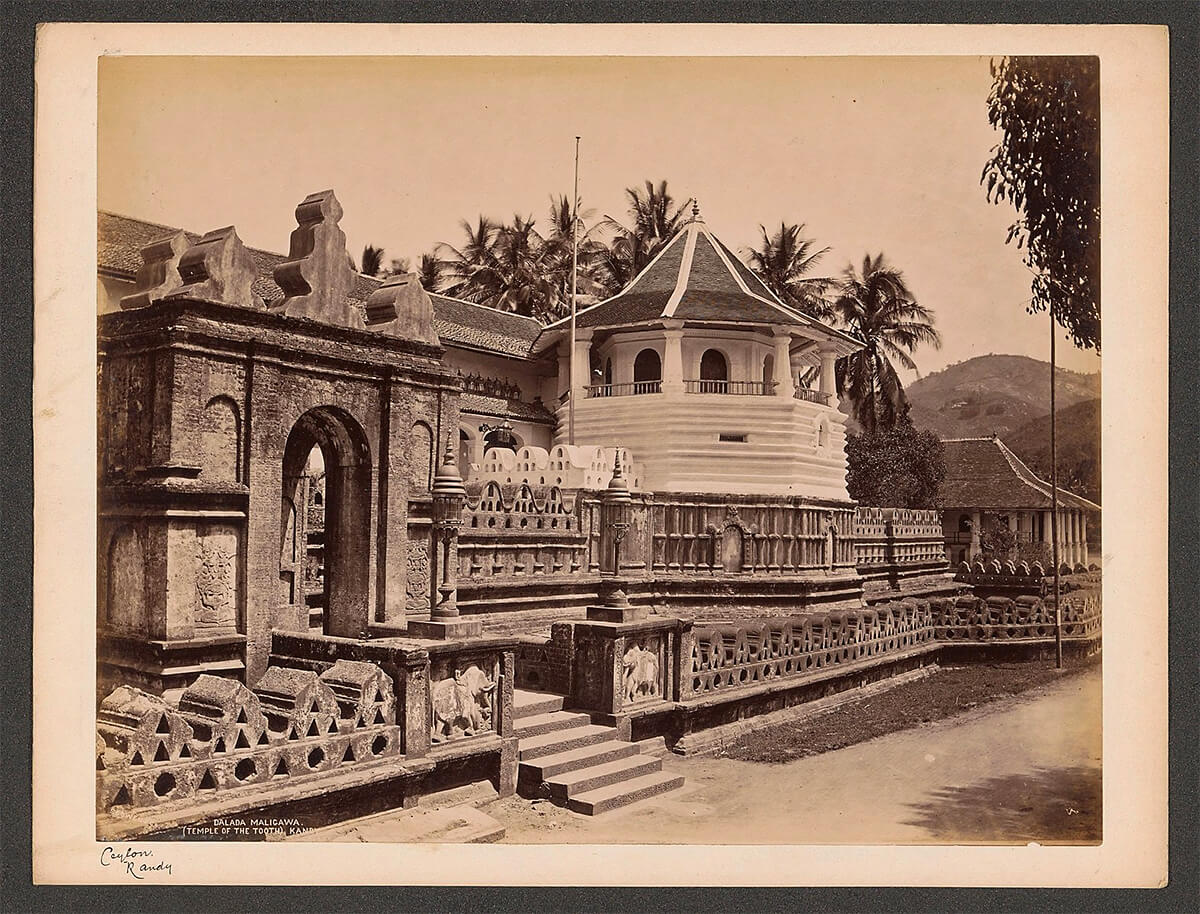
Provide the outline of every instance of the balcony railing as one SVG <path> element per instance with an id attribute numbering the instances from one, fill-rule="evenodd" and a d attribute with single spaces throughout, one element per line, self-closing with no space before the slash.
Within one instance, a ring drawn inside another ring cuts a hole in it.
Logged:
<path id="1" fill-rule="evenodd" d="M 587 398 L 614 397 L 662 393 L 662 380 L 651 380 L 614 384 L 591 385 L 587 389 Z"/>
<path id="2" fill-rule="evenodd" d="M 754 381 L 702 380 L 684 380 L 685 393 L 747 395 L 759 396 L 771 394 L 774 384 Z"/>
<path id="3" fill-rule="evenodd" d="M 802 387 L 797 387 L 793 396 L 797 399 L 828 405 L 830 398 L 830 393 Z"/>

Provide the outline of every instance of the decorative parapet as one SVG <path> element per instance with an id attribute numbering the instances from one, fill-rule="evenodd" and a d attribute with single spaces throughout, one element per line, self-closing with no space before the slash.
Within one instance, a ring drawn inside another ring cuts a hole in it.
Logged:
<path id="1" fill-rule="evenodd" d="M 180 696 L 178 708 L 156 696 L 122 685 L 102 701 L 97 718 L 97 799 L 99 811 L 117 820 L 139 815 L 146 808 L 177 807 L 182 810 L 240 788 L 295 781 L 335 770 L 398 757 L 401 743 L 389 678 L 370 663 L 351 666 L 335 665 L 324 680 L 309 670 L 269 667 L 254 691 L 233 680 L 203 675 Z"/>
<path id="2" fill-rule="evenodd" d="M 797 676 L 890 653 L 900 653 L 930 642 L 934 638 L 928 601 L 920 600 L 891 604 L 861 611 L 826 613 L 803 617 L 760 620 L 733 625 L 696 627 L 684 695 L 691 698 L 733 688 L 746 687 L 785 677 Z"/>
<path id="3" fill-rule="evenodd" d="M 648 563 L 652 573 L 689 575 L 696 574 L 741 573 L 781 575 L 852 570 L 855 560 L 852 510 L 848 505 L 816 503 L 793 497 L 754 497 L 674 496 L 650 503 L 647 523 L 650 533 Z"/>
<path id="4" fill-rule="evenodd" d="M 284 293 L 283 299 L 272 304 L 271 311 L 332 324 L 361 329 L 365 326 L 361 313 L 348 297 L 355 285 L 355 273 L 346 246 L 346 237 L 339 225 L 343 210 L 332 189 L 308 195 L 296 208 L 297 227 L 291 232 L 288 260 L 274 268 L 273 277 Z"/>
<path id="5" fill-rule="evenodd" d="M 460 370 L 459 379 L 462 384 L 464 392 L 502 399 L 517 400 L 522 400 L 522 392 L 519 386 L 508 379 L 502 379 L 481 375 L 477 373 L 463 374 Z"/>
<path id="6" fill-rule="evenodd" d="M 619 448 L 623 472 L 631 491 L 640 491 L 644 474 L 642 464 L 635 462 L 628 448 L 556 445 L 548 450 L 540 447 L 526 446 L 514 451 L 502 448 L 493 448 L 487 452 L 483 461 L 470 475 L 470 482 L 485 485 L 490 482 L 505 485 L 553 486 L 566 491 L 582 489 L 604 490 L 611 479 L 616 452 Z"/>
<path id="7" fill-rule="evenodd" d="M 121 309 L 132 309 L 146 307 L 176 291 L 184 283 L 179 272 L 179 260 L 188 248 L 187 236 L 182 230 L 153 240 L 141 249 L 142 264 L 137 273 L 134 292 L 120 298 Z"/>
<path id="8" fill-rule="evenodd" d="M 962 562 L 956 567 L 955 582 L 971 585 L 981 596 L 1025 594 L 1043 596 L 1053 588 L 1053 569 L 1046 570 L 1039 562 L 1027 563 L 1001 562 L 994 560 L 986 562 L 978 561 L 972 563 Z M 1060 577 L 1064 592 L 1100 584 L 1100 573 L 1098 565 L 1086 566 L 1081 563 L 1073 565 L 1064 563 L 1060 568 Z"/>
<path id="9" fill-rule="evenodd" d="M 854 528 L 856 563 L 859 567 L 913 565 L 945 562 L 945 548 L 939 512 L 931 509 L 911 509 L 859 506 L 855 508 Z"/>
<path id="10" fill-rule="evenodd" d="M 1022 595 L 1014 599 L 996 596 L 984 599 L 972 596 L 961 596 L 953 599 L 937 599 L 930 601 L 932 621 L 938 640 L 983 642 L 1006 640 L 1053 638 L 1055 633 L 1054 600 Z M 1099 592 L 1081 592 L 1062 598 L 1063 638 L 1090 638 L 1099 634 L 1101 625 L 1101 602 Z"/>
<path id="11" fill-rule="evenodd" d="M 576 495 L 563 493 L 557 486 L 503 485 L 492 481 L 483 485 L 473 482 L 468 485 L 469 495 L 457 550 L 460 580 L 503 577 L 572 575 L 581 571 L 587 550 L 587 537 L 581 532 Z"/>
<path id="12" fill-rule="evenodd" d="M 862 610 L 757 620 L 735 624 L 695 626 L 691 632 L 691 650 L 683 659 L 681 701 L 725 691 L 762 685 L 784 678 L 810 676 L 828 668 L 886 656 L 895 656 L 940 642 L 982 643 L 1053 638 L 1055 624 L 1053 602 L 1031 597 L 981 599 L 970 595 L 950 599 L 906 600 Z M 1090 639 L 1100 635 L 1101 616 L 1099 592 L 1080 592 L 1063 598 L 1063 638 Z"/>
<path id="13" fill-rule="evenodd" d="M 254 292 L 252 287 L 257 275 L 257 266 L 232 225 L 206 233 L 180 257 L 178 270 L 183 283 L 175 294 L 221 302 L 226 304 L 255 309 L 263 307 L 263 302 Z"/>

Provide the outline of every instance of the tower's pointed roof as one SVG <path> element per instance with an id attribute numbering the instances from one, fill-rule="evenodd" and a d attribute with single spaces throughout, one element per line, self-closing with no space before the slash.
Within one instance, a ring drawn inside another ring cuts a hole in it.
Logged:
<path id="1" fill-rule="evenodd" d="M 575 325 L 581 329 L 609 328 L 671 320 L 787 325 L 817 329 L 819 334 L 857 349 L 861 344 L 849 336 L 782 302 L 727 246 L 710 231 L 694 203 L 692 216 L 627 287 L 614 296 L 578 311 Z M 546 326 L 535 350 L 569 325 L 569 317 Z"/>

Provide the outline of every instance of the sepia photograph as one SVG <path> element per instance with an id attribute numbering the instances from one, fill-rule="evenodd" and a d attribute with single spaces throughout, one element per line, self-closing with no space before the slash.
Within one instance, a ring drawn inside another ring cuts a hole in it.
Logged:
<path id="1" fill-rule="evenodd" d="M 99 456 L 97 787 L 100 837 L 665 843 L 726 842 L 1099 842 L 1101 579 L 1098 59 L 1092 57 L 804 59 L 485 59 L 102 58 L 99 72 L 98 290 Z M 753 90 L 782 83 L 806 88 L 788 97 Z"/>
<path id="2" fill-rule="evenodd" d="M 1101 116 L 1106 86 L 1098 53 L 1003 53 L 990 53 L 290 53 L 100 53 L 95 78 L 95 234 L 95 353 L 95 445 L 95 540 L 78 539 L 73 563 L 94 578 L 95 669 L 77 669 L 74 687 L 95 712 L 94 840 L 102 868 L 154 879 L 210 847 L 320 845 L 1101 847 L 1113 836 L 1106 810 L 1110 658 L 1104 656 L 1108 574 L 1127 575 L 1105 514 L 1113 412 L 1103 383 L 1101 318 L 1102 140 L 1122 126 Z M 1165 626 L 1165 606 L 1137 608 Z"/>

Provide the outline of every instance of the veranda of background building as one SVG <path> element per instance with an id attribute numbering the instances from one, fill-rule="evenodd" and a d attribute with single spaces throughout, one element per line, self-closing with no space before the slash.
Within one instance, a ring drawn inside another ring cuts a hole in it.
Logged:
<path id="1" fill-rule="evenodd" d="M 952 563 L 973 562 L 983 554 L 980 539 L 987 523 L 993 520 L 1008 527 L 1016 540 L 1015 561 L 1038 562 L 1050 568 L 1052 541 L 1052 486 L 1039 478 L 996 436 L 984 438 L 951 439 L 944 441 L 947 472 L 941 486 L 942 520 L 947 557 Z M 1058 492 L 1059 509 L 1058 530 L 1060 563 L 1089 565 L 1089 518 L 1093 521 L 1093 532 L 1097 527 L 1101 506 L 1059 487 Z"/>

